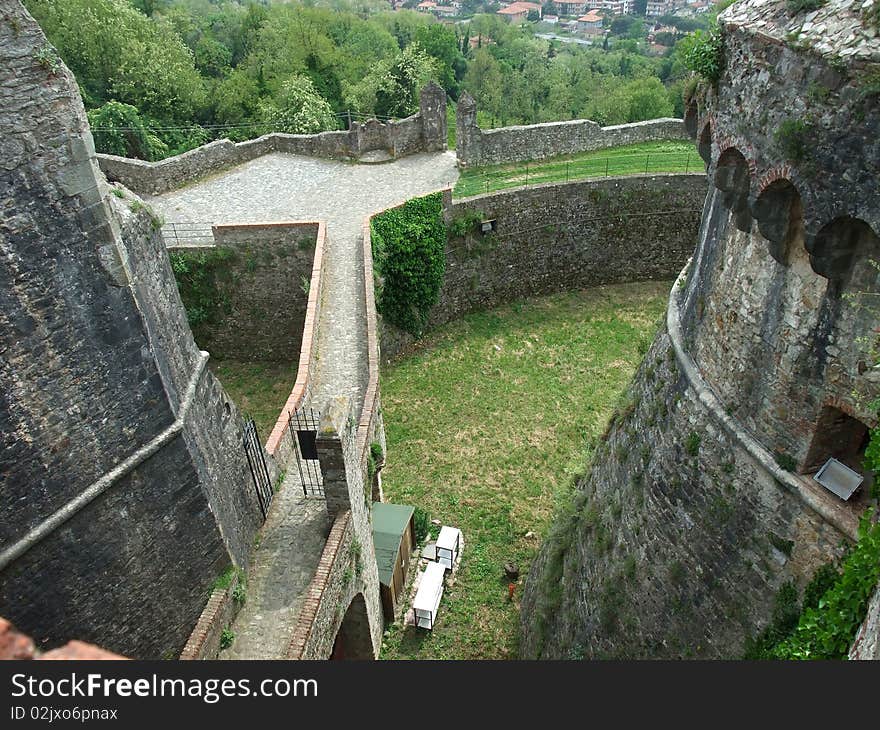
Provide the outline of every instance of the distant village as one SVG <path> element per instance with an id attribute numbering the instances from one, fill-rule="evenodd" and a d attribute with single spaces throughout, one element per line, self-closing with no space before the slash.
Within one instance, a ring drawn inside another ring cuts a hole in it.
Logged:
<path id="1" fill-rule="evenodd" d="M 570 26 L 572 30 L 583 30 L 595 28 L 596 18 L 601 24 L 602 18 L 635 14 L 635 0 L 551 0 L 542 4 L 523 1 L 496 3 L 500 6 L 496 13 L 512 23 L 535 21 Z M 676 15 L 680 17 L 692 17 L 709 11 L 715 4 L 710 0 L 647 0 L 645 17 L 660 17 L 666 15 Z M 456 0 L 444 3 L 438 3 L 431 0 L 423 0 L 414 7 L 418 11 L 432 14 L 441 18 L 454 18 L 464 15 L 463 3 Z M 408 6 L 408 1 L 392 2 L 395 9 Z M 545 12 L 549 5 L 555 7 L 556 14 Z"/>
<path id="2" fill-rule="evenodd" d="M 513 24 L 533 23 L 551 27 L 546 29 L 580 38 L 581 42 L 600 41 L 610 32 L 610 21 L 619 16 L 636 14 L 636 0 L 549 0 L 543 4 L 525 1 L 492 3 L 490 7 L 498 9 L 493 12 Z M 644 17 L 656 19 L 673 15 L 681 18 L 696 17 L 711 10 L 714 5 L 714 0 L 647 0 Z M 464 19 L 474 13 L 468 11 L 466 4 L 457 0 L 423 0 L 416 5 L 410 0 L 392 0 L 392 6 L 396 9 L 405 7 L 433 15 L 448 22 Z M 649 30 L 647 40 L 651 48 L 659 52 L 682 32 L 676 28 L 656 22 Z"/>

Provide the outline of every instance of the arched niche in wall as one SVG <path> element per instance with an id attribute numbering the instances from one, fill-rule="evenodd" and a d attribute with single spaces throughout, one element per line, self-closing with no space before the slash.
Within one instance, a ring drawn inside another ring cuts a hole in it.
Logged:
<path id="1" fill-rule="evenodd" d="M 732 147 L 724 150 L 719 157 L 716 167 L 714 177 L 715 187 L 721 191 L 723 203 L 733 214 L 736 227 L 743 232 L 748 232 L 751 228 L 752 219 L 748 204 L 750 185 L 750 173 L 748 163 L 740 151 Z"/>
<path id="2" fill-rule="evenodd" d="M 700 156 L 707 165 L 711 162 L 711 152 L 712 144 L 711 123 L 705 124 L 699 137 L 697 149 Z"/>
<path id="3" fill-rule="evenodd" d="M 363 593 L 358 593 L 352 600 L 343 618 L 335 639 L 330 659 L 342 659 L 371 660 L 375 658 L 366 603 Z"/>
<path id="4" fill-rule="evenodd" d="M 878 285 L 880 253 L 880 238 L 865 221 L 853 217 L 843 216 L 833 220 L 821 228 L 817 235 L 808 244 L 811 263 L 816 272 L 835 283 L 836 287 L 864 291 L 875 291 Z"/>
<path id="5" fill-rule="evenodd" d="M 796 188 L 789 180 L 781 179 L 773 182 L 760 193 L 752 206 L 752 213 L 761 234 L 769 242 L 769 253 L 779 263 L 785 265 L 790 264 L 794 251 L 794 247 L 803 245 L 803 212 L 801 198 Z"/>

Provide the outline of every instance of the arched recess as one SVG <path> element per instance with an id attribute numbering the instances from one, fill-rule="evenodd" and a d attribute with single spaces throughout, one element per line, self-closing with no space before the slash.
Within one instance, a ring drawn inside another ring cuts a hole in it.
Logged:
<path id="1" fill-rule="evenodd" d="M 375 656 L 366 604 L 363 593 L 358 593 L 352 600 L 344 616 L 334 641 L 332 652 L 329 658 L 335 660 L 374 660 Z"/>
<path id="2" fill-rule="evenodd" d="M 794 251 L 794 247 L 802 245 L 803 237 L 803 212 L 800 194 L 797 189 L 789 180 L 779 179 L 767 186 L 759 195 L 752 207 L 752 213 L 762 236 L 768 240 L 770 254 L 778 262 L 784 265 L 790 264 Z"/>
<path id="3" fill-rule="evenodd" d="M 712 136 L 710 123 L 706 123 L 703 128 L 698 140 L 698 144 L 697 149 L 700 156 L 707 166 L 711 161 Z"/>
<path id="4" fill-rule="evenodd" d="M 723 194 L 722 200 L 724 204 L 734 215 L 734 220 L 737 228 L 745 233 L 751 229 L 752 218 L 748 205 L 748 200 L 750 188 L 750 173 L 748 163 L 740 151 L 732 147 L 724 150 L 719 157 L 714 174 L 714 184 Z"/>
<path id="5" fill-rule="evenodd" d="M 691 138 L 695 138 L 697 135 L 697 128 L 699 120 L 699 111 L 697 103 L 693 100 L 690 100 L 686 105 L 684 120 L 685 131 Z"/>
<path id="6" fill-rule="evenodd" d="M 871 291 L 876 289 L 878 272 L 875 264 L 880 256 L 880 238 L 865 221 L 853 217 L 843 216 L 833 220 L 821 228 L 817 235 L 808 244 L 811 263 L 815 271 L 841 287 Z"/>

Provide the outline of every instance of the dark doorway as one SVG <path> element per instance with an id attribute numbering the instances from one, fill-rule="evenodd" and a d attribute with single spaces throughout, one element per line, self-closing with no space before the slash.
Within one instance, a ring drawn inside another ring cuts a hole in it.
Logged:
<path id="1" fill-rule="evenodd" d="M 865 475 L 865 470 L 863 464 L 865 451 L 869 438 L 868 426 L 845 412 L 833 406 L 824 406 L 817 421 L 812 441 L 800 472 L 805 474 L 817 471 L 830 457 L 834 457 L 859 473 Z"/>

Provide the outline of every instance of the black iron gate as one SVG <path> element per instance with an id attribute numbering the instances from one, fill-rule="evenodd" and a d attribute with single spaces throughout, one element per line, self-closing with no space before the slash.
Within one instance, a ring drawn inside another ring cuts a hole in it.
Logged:
<path id="1" fill-rule="evenodd" d="M 254 420 L 246 420 L 243 438 L 244 446 L 260 507 L 265 521 L 273 496 L 273 489 L 263 451 Z"/>
<path id="2" fill-rule="evenodd" d="M 288 414 L 289 422 L 289 431 L 305 496 L 324 497 L 323 478 L 321 471 L 316 445 L 316 438 L 320 419 L 318 413 L 310 408 L 302 408 Z"/>

